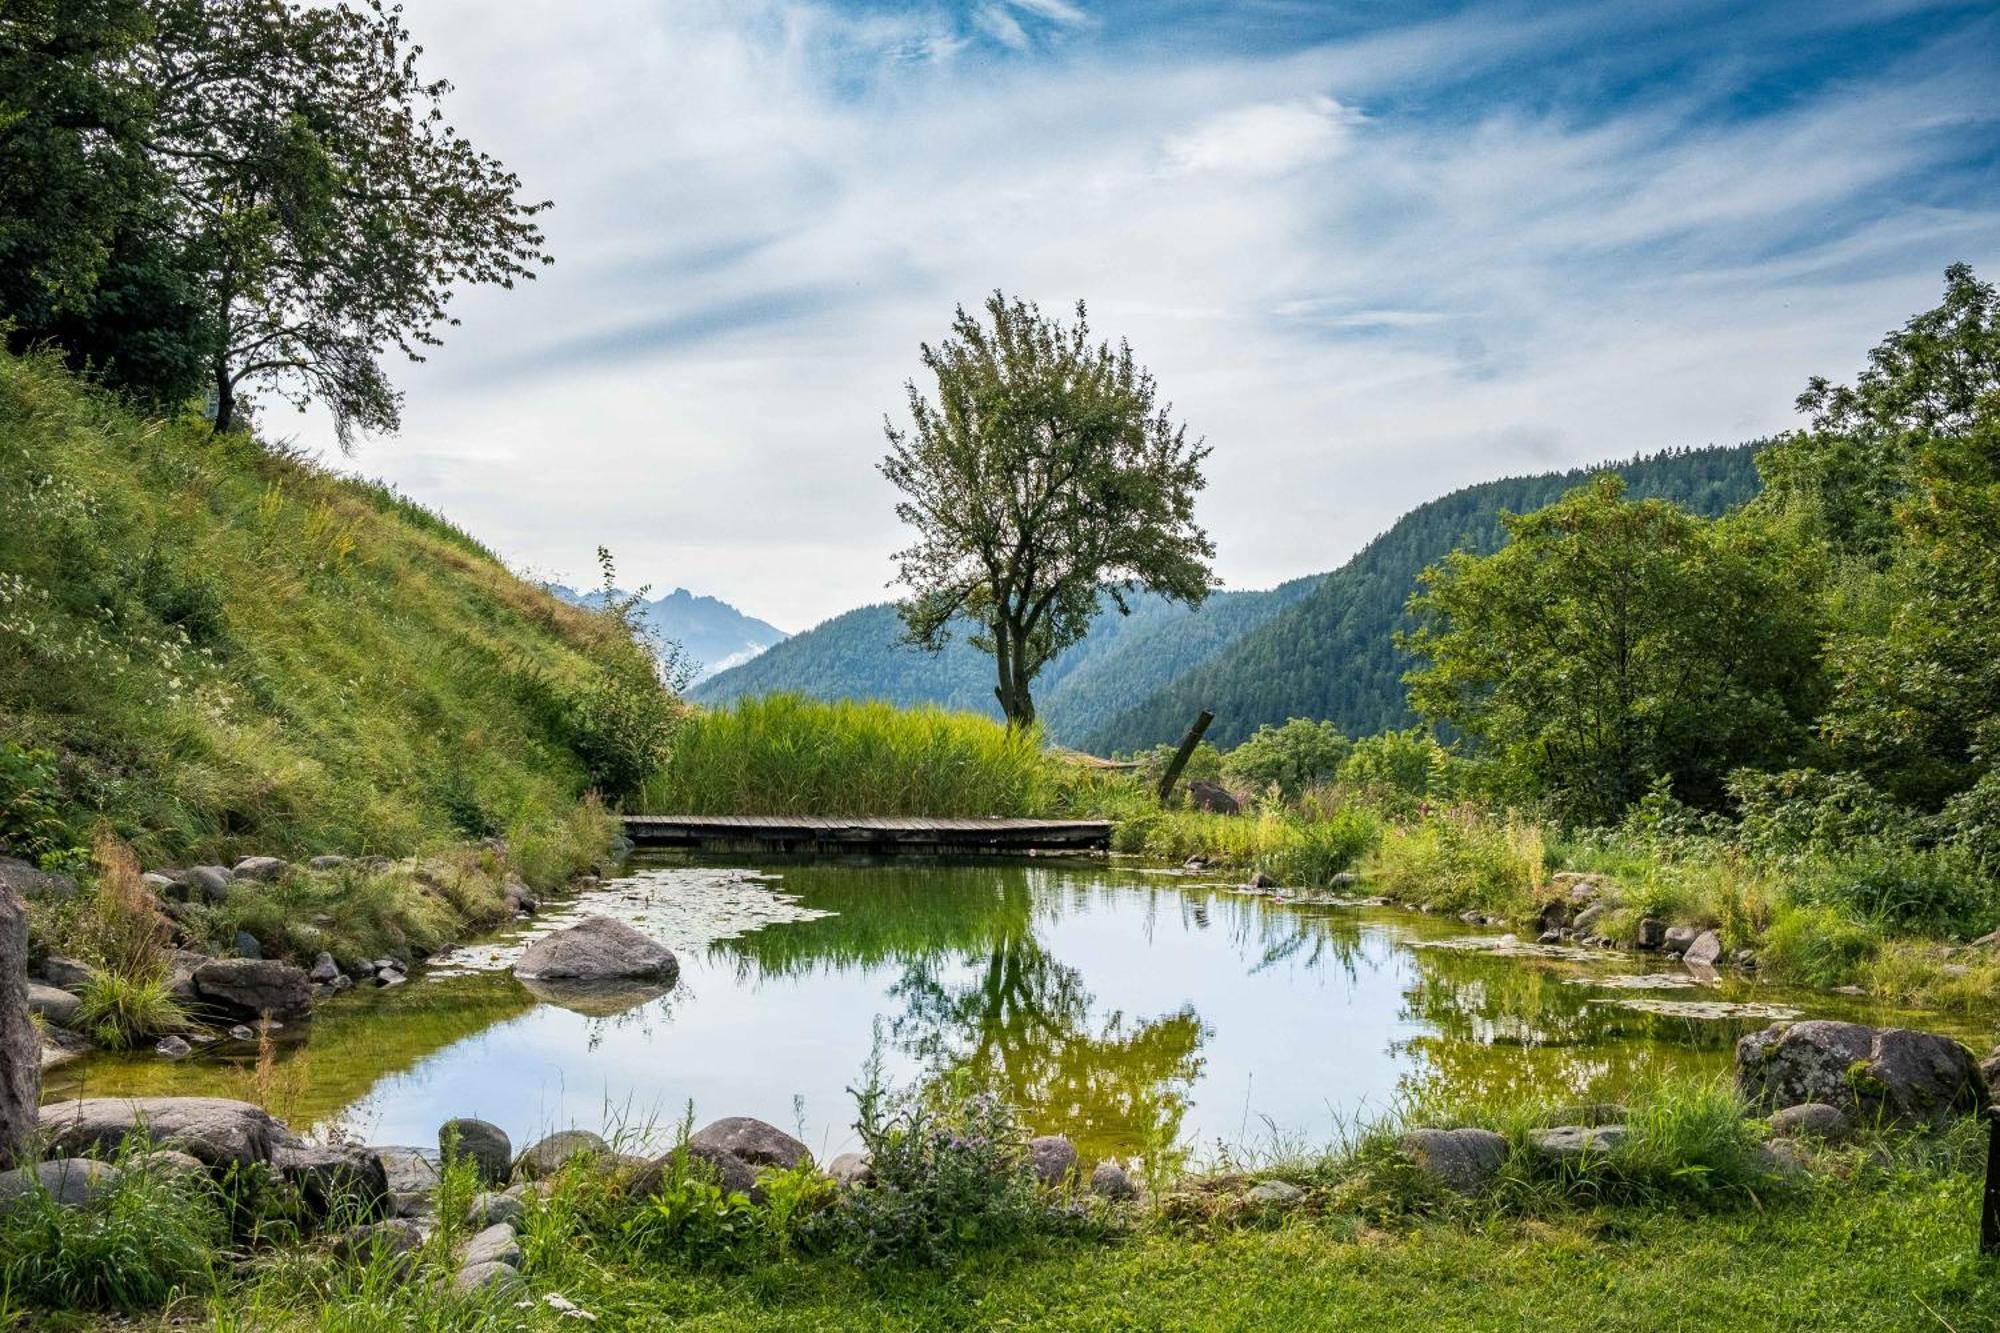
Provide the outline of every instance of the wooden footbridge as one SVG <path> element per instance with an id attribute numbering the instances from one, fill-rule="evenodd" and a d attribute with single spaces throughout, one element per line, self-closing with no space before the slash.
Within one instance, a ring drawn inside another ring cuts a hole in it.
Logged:
<path id="1" fill-rule="evenodd" d="M 804 851 L 858 853 L 1006 853 L 1103 850 L 1109 846 L 1112 825 L 1108 821 L 999 818 L 624 815 L 625 835 L 639 847 L 674 847 L 737 851 Z"/>

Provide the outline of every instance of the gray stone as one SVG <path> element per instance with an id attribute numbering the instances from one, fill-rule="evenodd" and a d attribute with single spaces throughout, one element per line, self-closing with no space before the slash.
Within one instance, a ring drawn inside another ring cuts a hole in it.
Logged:
<path id="1" fill-rule="evenodd" d="M 407 975 L 400 969 L 391 968 L 382 970 L 376 973 L 374 979 L 376 986 L 386 988 L 402 985 L 407 981 Z"/>
<path id="2" fill-rule="evenodd" d="M 1842 1141 L 1852 1133 L 1852 1125 L 1845 1113 L 1833 1105 L 1815 1102 L 1799 1104 L 1779 1110 L 1771 1116 L 1772 1133 L 1777 1136 L 1815 1138 L 1831 1141 Z"/>
<path id="3" fill-rule="evenodd" d="M 228 868 L 217 866 L 194 866 L 187 873 L 186 885 L 208 903 L 217 904 L 224 902 L 229 896 L 234 876 Z"/>
<path id="4" fill-rule="evenodd" d="M 1559 944 L 1563 938 L 1562 930 L 1555 928 L 1550 928 L 1542 932 L 1537 938 L 1537 945 L 1552 945 Z"/>
<path id="5" fill-rule="evenodd" d="M 80 993 L 96 978 L 97 970 L 90 965 L 76 960 L 55 956 L 44 959 L 40 969 L 41 976 L 51 985 L 75 993 Z"/>
<path id="6" fill-rule="evenodd" d="M 481 1228 L 503 1223 L 518 1225 L 525 1217 L 525 1204 L 522 1198 L 502 1193 L 484 1192 L 474 1196 L 469 1205 L 467 1219 L 469 1225 Z"/>
<path id="7" fill-rule="evenodd" d="M 1723 947 L 1720 937 L 1713 931 L 1703 931 L 1687 947 L 1682 955 L 1683 961 L 1689 965 L 1713 967 L 1719 962 L 1723 954 Z"/>
<path id="8" fill-rule="evenodd" d="M 548 1135 L 522 1152 L 513 1165 L 514 1175 L 531 1180 L 545 1178 L 556 1174 L 571 1159 L 580 1155 L 607 1156 L 610 1152 L 609 1144 L 600 1136 L 589 1131 L 567 1130 Z"/>
<path id="9" fill-rule="evenodd" d="M 39 1065 L 43 1072 L 90 1054 L 95 1048 L 87 1039 L 75 1033 L 58 1027 L 43 1026 L 38 1035 L 40 1040 Z"/>
<path id="10" fill-rule="evenodd" d="M 870 1156 L 864 1152 L 845 1152 L 832 1159 L 827 1168 L 827 1174 L 837 1183 L 844 1186 L 859 1186 L 868 1184 L 872 1178 L 872 1168 Z"/>
<path id="11" fill-rule="evenodd" d="M 1666 923 L 1657 918 L 1646 917 L 1639 920 L 1635 929 L 1634 943 L 1637 948 L 1648 950 L 1657 950 L 1665 942 L 1667 930 Z"/>
<path id="12" fill-rule="evenodd" d="M 1137 1197 L 1138 1190 L 1125 1170 L 1115 1162 L 1107 1159 L 1099 1162 L 1093 1170 L 1089 1182 L 1089 1189 L 1093 1195 L 1113 1201 L 1127 1201 Z"/>
<path id="13" fill-rule="evenodd" d="M 137 1155 L 133 1160 L 134 1166 L 139 1170 L 170 1179 L 185 1179 L 206 1178 L 209 1173 L 205 1164 L 191 1154 L 172 1149 L 155 1149 Z"/>
<path id="14" fill-rule="evenodd" d="M 541 938 L 529 946 L 514 967 L 515 975 L 524 980 L 581 984 L 638 980 L 671 981 L 678 977 L 679 966 L 675 955 L 664 945 L 614 917 L 589 917 L 576 925 Z"/>
<path id="15" fill-rule="evenodd" d="M 467 1241 L 462 1252 L 462 1263 L 467 1266 L 490 1263 L 502 1263 L 517 1268 L 522 1260 L 522 1253 L 515 1227 L 505 1222 L 497 1222 L 483 1229 Z"/>
<path id="16" fill-rule="evenodd" d="M 499 1296 L 509 1295 L 518 1290 L 523 1282 L 517 1269 L 506 1263 L 486 1262 L 465 1266 L 454 1277 L 452 1286 L 455 1293 L 462 1295 L 484 1293 Z"/>
<path id="17" fill-rule="evenodd" d="M 233 948 L 238 957 L 251 960 L 262 960 L 264 955 L 261 943 L 254 935 L 247 931 L 240 930 L 235 933 L 233 940 Z"/>
<path id="18" fill-rule="evenodd" d="M 1608 909 L 1604 903 L 1593 903 L 1580 910 L 1572 922 L 1572 929 L 1581 936 L 1600 919 L 1604 916 Z"/>
<path id="19" fill-rule="evenodd" d="M 13 1162 L 23 1153 L 37 1125 L 44 1043 L 29 1008 L 27 974 L 28 938 L 25 902 L 19 892 L 8 883 L 0 882 L 0 1164 Z"/>
<path id="20" fill-rule="evenodd" d="M 287 1129 L 262 1109 L 245 1102 L 218 1098 L 106 1098 L 54 1102 L 40 1108 L 39 1129 L 51 1147 L 60 1152 L 112 1156 L 127 1137 L 188 1152 L 210 1167 L 269 1163 L 276 1148 L 298 1143 Z"/>
<path id="21" fill-rule="evenodd" d="M 49 1023 L 59 1027 L 73 1026 L 81 1002 L 78 996 L 68 991 L 42 983 L 30 981 L 27 985 L 27 1004 L 30 1011 L 41 1016 Z"/>
<path id="22" fill-rule="evenodd" d="M 690 1143 L 685 1148 L 687 1160 L 686 1169 L 691 1173 L 710 1180 L 727 1194 L 742 1194 L 755 1203 L 762 1203 L 766 1196 L 758 1183 L 755 1169 L 730 1153 L 711 1147 L 697 1146 Z M 645 1165 L 631 1175 L 627 1185 L 628 1194 L 635 1199 L 653 1196 L 675 1167 L 675 1153 L 668 1153 Z"/>
<path id="23" fill-rule="evenodd" d="M 470 1160 L 484 1183 L 504 1186 L 511 1177 L 514 1154 L 510 1137 L 496 1125 L 475 1118 L 458 1118 L 446 1122 L 439 1129 L 440 1154 L 456 1153 Z"/>
<path id="24" fill-rule="evenodd" d="M 1923 1123 L 1979 1112 L 1987 1102 L 1988 1084 L 1969 1050 L 1951 1038 L 1899 1028 L 1880 1029 L 1828 1020 L 1778 1024 L 1739 1039 L 1736 1050 L 1736 1075 L 1739 1088 L 1753 1105 L 1771 1109 L 1818 1101 L 1835 1107 L 1859 1122 Z"/>
<path id="25" fill-rule="evenodd" d="M 1269 890 L 1281 887 L 1279 881 L 1260 869 L 1251 875 L 1248 882 L 1248 887 L 1259 890 Z"/>
<path id="26" fill-rule="evenodd" d="M 289 867 L 289 863 L 280 858 L 269 856 L 250 856 L 239 860 L 231 870 L 235 878 L 249 879 L 264 883 L 272 883 L 280 879 Z"/>
<path id="27" fill-rule="evenodd" d="M 810 1151 L 802 1142 L 765 1122 L 748 1117 L 728 1117 L 709 1124 L 689 1138 L 690 1149 L 706 1149 L 729 1154 L 751 1167 L 772 1167 L 787 1169 L 812 1163 Z"/>
<path id="28" fill-rule="evenodd" d="M 1193 808 L 1218 814 L 1233 815 L 1240 813 L 1240 805 L 1235 796 L 1219 783 L 1205 779 L 1196 779 L 1188 782 L 1186 788 L 1189 803 Z"/>
<path id="29" fill-rule="evenodd" d="M 242 1042 L 253 1042 L 258 1038 L 255 1031 L 246 1025 L 238 1024 L 227 1029 L 226 1035 L 229 1039 Z"/>
<path id="30" fill-rule="evenodd" d="M 1072 1142 L 1063 1135 L 1044 1135 L 1031 1138 L 1027 1145 L 1029 1163 L 1036 1177 L 1046 1186 L 1060 1186 L 1068 1182 L 1078 1169 L 1078 1153 Z"/>
<path id="31" fill-rule="evenodd" d="M 379 1260 L 404 1261 L 394 1264 L 397 1272 L 408 1272 L 425 1238 L 422 1229 L 407 1219 L 393 1218 L 354 1227 L 335 1237 L 331 1244 L 332 1251 L 337 1258 L 349 1263 L 366 1263 Z"/>
<path id="32" fill-rule="evenodd" d="M 1402 1135 L 1400 1141 L 1403 1151 L 1427 1173 L 1450 1189 L 1463 1194 L 1475 1193 L 1495 1176 L 1508 1155 L 1508 1142 L 1502 1135 L 1479 1128 L 1466 1127 L 1453 1129 L 1416 1129 Z"/>
<path id="33" fill-rule="evenodd" d="M 326 872 L 339 869 L 349 864 L 349 858 L 341 855 L 319 855 L 311 858 L 308 862 L 309 869 L 318 872 Z"/>
<path id="34" fill-rule="evenodd" d="M 168 977 L 170 993 L 177 1002 L 191 1006 L 197 1004 L 199 999 L 193 984 L 193 973 L 213 959 L 205 955 L 186 950 L 176 949 L 168 958 Z"/>
<path id="35" fill-rule="evenodd" d="M 1530 1142 L 1538 1152 L 1561 1161 L 1576 1161 L 1591 1156 L 1611 1152 L 1629 1136 L 1624 1125 L 1565 1125 L 1531 1131 Z"/>
<path id="36" fill-rule="evenodd" d="M 2000 1085 L 2000 1044 L 1996 1046 L 1980 1064 L 1980 1069 L 1989 1089 Z"/>
<path id="37" fill-rule="evenodd" d="M 87 1158 L 63 1158 L 0 1172 L 0 1210 L 5 1210 L 24 1198 L 44 1189 L 56 1204 L 67 1207 L 80 1206 L 115 1187 L 123 1173 L 111 1165 Z"/>
<path id="38" fill-rule="evenodd" d="M 76 880 L 69 875 L 44 871 L 26 861 L 7 857 L 0 857 L 0 886 L 12 892 L 23 900 L 64 900 L 74 898 L 78 892 Z"/>
<path id="39" fill-rule="evenodd" d="M 333 956 L 327 952 L 320 952 L 316 957 L 312 966 L 308 971 L 308 979 L 315 983 L 331 985 L 345 977 Z"/>
<path id="40" fill-rule="evenodd" d="M 364 1148 L 338 1148 L 313 1144 L 278 1145 L 273 1151 L 272 1163 L 283 1179 L 293 1186 L 316 1217 L 356 1221 L 375 1218 L 389 1209 L 390 1197 L 386 1168 L 378 1155 Z"/>
<path id="41" fill-rule="evenodd" d="M 195 969 L 190 980 L 200 999 L 232 1013 L 288 1021 L 310 1017 L 312 1010 L 312 986 L 303 968 L 275 960 L 239 958 L 210 960 Z"/>
<path id="42" fill-rule="evenodd" d="M 1663 946 L 1664 950 L 1671 954 L 1684 954 L 1687 949 L 1702 933 L 1697 927 L 1682 925 L 1668 927 L 1665 932 Z"/>
<path id="43" fill-rule="evenodd" d="M 154 1047 L 155 1054 L 167 1060 L 181 1060 L 192 1053 L 192 1046 L 180 1036 L 171 1034 L 158 1040 Z"/>
<path id="44" fill-rule="evenodd" d="M 1247 1202 L 1264 1207 L 1291 1207 L 1303 1199 L 1303 1190 L 1297 1186 L 1283 1180 L 1269 1180 L 1258 1183 L 1244 1195 Z"/>

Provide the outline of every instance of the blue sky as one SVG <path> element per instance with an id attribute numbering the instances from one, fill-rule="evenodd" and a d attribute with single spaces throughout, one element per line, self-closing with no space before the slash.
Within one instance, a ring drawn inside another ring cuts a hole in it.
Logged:
<path id="1" fill-rule="evenodd" d="M 469 294 L 445 348 L 400 376 L 410 396 L 402 435 L 366 443 L 355 463 L 455 515 L 530 572 L 579 578 L 599 542 L 613 547 L 628 579 L 719 595 L 790 630 L 883 595 L 899 534 L 875 463 L 920 342 L 996 286 L 1059 309 L 1086 298 L 1099 331 L 1128 337 L 1190 428 L 1215 447 L 1203 509 L 1227 584 L 1244 588 L 1333 567 L 1410 506 L 1466 483 L 1681 444 L 1740 441 L 1784 428 L 1808 374 L 1850 375 L 1882 332 L 1935 301 L 1944 266 L 1959 258 L 2000 277 L 2000 12 L 1991 3 L 1487 4 L 994 0 L 965 4 L 598 0 L 587 6 L 412 0 L 407 9 L 432 71 L 455 81 L 454 119 L 546 197 L 555 267 L 529 288 Z"/>

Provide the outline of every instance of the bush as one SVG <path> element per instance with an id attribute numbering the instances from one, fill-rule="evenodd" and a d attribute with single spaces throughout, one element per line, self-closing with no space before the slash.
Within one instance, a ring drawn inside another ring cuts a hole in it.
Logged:
<path id="1" fill-rule="evenodd" d="M 67 861 L 75 851 L 75 840 L 61 816 L 64 800 L 52 750 L 31 749 L 0 739 L 0 852 L 38 862 Z"/>
<path id="2" fill-rule="evenodd" d="M 1980 874 L 1976 863 L 1968 853 L 1956 848 L 1911 849 L 1891 846 L 1839 858 L 1812 861 L 1800 869 L 1793 896 L 1802 903 L 1823 905 L 1866 920 L 1887 933 L 1967 936 L 1991 929 L 2000 910 L 2000 896 L 1993 881 Z"/>
<path id="3" fill-rule="evenodd" d="M 1256 794 L 1275 788 L 1285 799 L 1295 799 L 1311 788 L 1333 783 L 1354 744 L 1333 722 L 1293 718 L 1278 727 L 1265 723 L 1221 760 L 1221 773 L 1230 781 Z"/>
<path id="4" fill-rule="evenodd" d="M 1737 840 L 1755 855 L 1794 856 L 1810 853 L 1846 854 L 1859 844 L 1881 840 L 1909 841 L 1916 820 L 1856 774 L 1823 772 L 1809 769 L 1770 773 L 1742 769 L 1730 775 L 1727 789 L 1741 812 Z"/>
<path id="5" fill-rule="evenodd" d="M 91 977 L 80 994 L 76 1021 L 100 1045 L 113 1050 L 128 1050 L 188 1027 L 188 1016 L 172 995 L 168 981 L 159 975 L 134 979 L 109 971 L 99 971 Z"/>
<path id="6" fill-rule="evenodd" d="M 1339 784 L 1390 809 L 1413 812 L 1425 804 L 1448 799 L 1460 793 L 1461 775 L 1458 762 L 1421 727 L 1399 732 L 1385 732 L 1355 741 L 1339 772 Z"/>

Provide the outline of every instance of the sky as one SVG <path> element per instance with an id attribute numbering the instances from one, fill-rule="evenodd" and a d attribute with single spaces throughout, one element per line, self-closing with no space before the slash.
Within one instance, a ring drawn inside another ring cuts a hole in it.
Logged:
<path id="1" fill-rule="evenodd" d="M 264 424 L 447 513 L 531 576 L 594 583 L 597 546 L 613 550 L 622 583 L 716 595 L 791 632 L 893 592 L 894 492 L 875 469 L 923 343 L 996 288 L 1062 312 L 1085 299 L 1096 332 L 1128 339 L 1183 423 L 1213 448 L 1198 516 L 1215 540 L 1223 585 L 1248 589 L 1335 567 L 1412 506 L 1466 484 L 1684 445 L 1739 442 L 1791 427 L 1807 376 L 1851 377 L 1881 334 L 1934 303 L 1953 260 L 2000 278 L 2000 11 L 1988 1 L 1865 0 L 1428 3 L 1423 0 L 978 0 L 957 4 L 751 0 L 407 0 L 427 72 L 451 79 L 450 119 L 555 206 L 544 218 L 555 263 L 533 284 L 464 293 L 444 347 L 393 374 L 407 393 L 403 429 L 338 458 L 325 421 L 271 412 Z"/>

